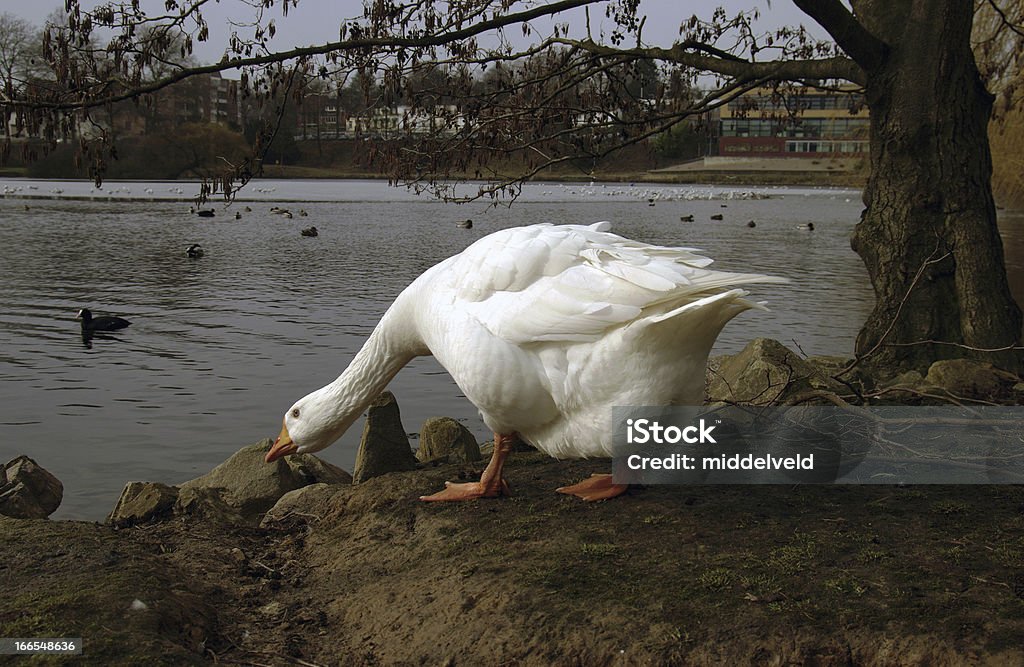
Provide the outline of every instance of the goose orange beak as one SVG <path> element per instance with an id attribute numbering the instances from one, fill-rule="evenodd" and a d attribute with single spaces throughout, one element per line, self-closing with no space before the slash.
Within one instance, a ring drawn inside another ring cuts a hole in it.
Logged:
<path id="1" fill-rule="evenodd" d="M 274 444 L 265 457 L 265 462 L 270 463 L 282 457 L 296 453 L 298 448 L 292 441 L 285 425 L 283 425 L 280 433 Z"/>

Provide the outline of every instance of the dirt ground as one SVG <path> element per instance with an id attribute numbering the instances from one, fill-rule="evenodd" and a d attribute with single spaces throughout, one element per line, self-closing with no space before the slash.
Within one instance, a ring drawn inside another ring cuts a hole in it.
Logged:
<path id="1" fill-rule="evenodd" d="M 101 524 L 0 518 L 0 637 L 83 637 L 85 649 L 73 664 L 390 665 L 897 665 L 1024 664 L 1024 488 L 1012 486 L 952 487 L 647 487 L 606 503 L 589 504 L 551 492 L 555 487 L 607 468 L 607 462 L 559 463 L 537 453 L 514 454 L 506 470 L 514 497 L 461 504 L 422 504 L 416 497 L 439 488 L 443 480 L 476 474 L 471 467 L 449 466 L 376 478 L 358 486 L 336 486 L 317 494 L 299 511 L 266 528 L 228 528 L 185 517 L 120 531 Z M 24 664 L 62 664 L 67 658 L 33 657 Z M 147 609 L 130 610 L 134 599 Z"/>

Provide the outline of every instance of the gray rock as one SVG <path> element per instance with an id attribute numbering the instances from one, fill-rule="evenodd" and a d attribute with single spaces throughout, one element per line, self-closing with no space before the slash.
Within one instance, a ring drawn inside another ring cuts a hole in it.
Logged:
<path id="1" fill-rule="evenodd" d="M 63 485 L 58 479 L 27 456 L 21 455 L 10 461 L 3 467 L 4 471 L 0 486 L 0 514 L 18 518 L 46 518 L 58 508 L 63 496 Z"/>
<path id="2" fill-rule="evenodd" d="M 224 489 L 198 486 L 191 486 L 187 487 L 183 485 L 179 492 L 174 508 L 175 513 L 198 517 L 213 523 L 236 526 L 240 525 L 255 526 L 258 522 L 258 515 L 252 515 L 244 516 L 237 507 L 232 506 L 226 497 L 227 493 Z"/>
<path id="3" fill-rule="evenodd" d="M 0 514 L 14 518 L 31 519 L 40 519 L 45 518 L 49 515 L 36 502 L 31 492 L 23 482 L 6 482 L 0 489 Z"/>
<path id="4" fill-rule="evenodd" d="M 250 525 L 257 525 L 261 515 L 271 508 L 285 493 L 315 483 L 349 484 L 352 478 L 345 471 L 308 454 L 283 457 L 269 464 L 265 462 L 265 456 L 272 444 L 269 438 L 242 448 L 207 474 L 181 484 L 175 511 L 188 514 L 200 514 L 231 523 L 241 522 Z"/>
<path id="5" fill-rule="evenodd" d="M 442 460 L 454 463 L 476 461 L 481 459 L 481 454 L 479 446 L 471 432 L 464 425 L 449 417 L 431 417 L 424 422 L 419 435 L 419 447 L 416 453 L 416 458 L 422 462 L 440 461 Z"/>
<path id="6" fill-rule="evenodd" d="M 778 404 L 795 395 L 813 390 L 836 392 L 843 388 L 824 372 L 775 340 L 759 338 L 752 341 L 738 354 L 714 359 L 718 371 L 710 373 L 707 385 L 708 401 L 712 402 L 719 401 L 760 405 Z"/>
<path id="7" fill-rule="evenodd" d="M 838 377 L 843 381 L 838 383 L 841 387 L 844 382 L 855 387 L 859 387 L 866 392 L 874 388 L 874 378 L 860 365 L 853 365 L 854 359 L 849 357 L 829 355 L 810 355 L 805 360 L 819 371 L 815 376 L 830 387 L 834 376 Z"/>
<path id="8" fill-rule="evenodd" d="M 934 362 L 930 367 L 924 380 L 924 384 L 940 388 L 954 396 L 985 399 L 990 398 L 997 398 L 1009 393 L 1020 378 L 1010 373 L 994 367 L 991 363 L 970 359 L 949 359 Z"/>
<path id="9" fill-rule="evenodd" d="M 352 475 L 340 468 L 309 454 L 295 454 L 285 458 L 292 471 L 302 479 L 306 485 L 322 483 L 329 484 L 352 484 Z"/>
<path id="10" fill-rule="evenodd" d="M 376 398 L 369 408 L 353 472 L 353 483 L 357 484 L 377 476 L 392 472 L 414 470 L 417 465 L 416 459 L 412 452 L 406 432 L 402 425 L 399 408 L 392 392 L 386 391 Z"/>
<path id="11" fill-rule="evenodd" d="M 286 493 L 264 516 L 259 527 L 269 527 L 283 520 L 289 516 L 298 514 L 307 517 L 315 515 L 322 504 L 340 490 L 337 484 L 316 483 Z"/>
<path id="12" fill-rule="evenodd" d="M 888 379 L 880 383 L 881 387 L 887 390 L 886 394 L 894 398 L 901 398 L 905 400 L 908 398 L 917 396 L 919 391 L 923 389 L 922 385 L 924 378 L 917 370 L 909 370 Z"/>
<path id="13" fill-rule="evenodd" d="M 249 522 L 256 524 L 259 515 L 267 511 L 283 494 L 307 484 L 307 479 L 296 471 L 285 459 L 279 459 L 269 464 L 263 460 L 271 445 L 270 439 L 265 439 L 257 443 L 242 448 L 207 474 L 181 484 L 178 505 L 180 509 L 201 499 L 209 500 L 208 496 L 191 494 L 194 489 L 216 489 L 221 491 L 218 498 L 236 511 Z"/>
<path id="14" fill-rule="evenodd" d="M 157 519 L 170 513 L 178 498 L 178 488 L 155 482 L 129 482 L 124 488 L 121 495 L 107 521 L 112 524 L 119 527 L 125 527 Z"/>

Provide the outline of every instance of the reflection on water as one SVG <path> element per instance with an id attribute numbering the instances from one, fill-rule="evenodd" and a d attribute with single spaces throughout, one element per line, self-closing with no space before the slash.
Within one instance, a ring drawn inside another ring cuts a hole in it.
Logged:
<path id="1" fill-rule="evenodd" d="M 719 268 L 788 276 L 792 284 L 752 286 L 754 298 L 768 300 L 772 313 L 745 313 L 726 328 L 716 352 L 734 351 L 756 336 L 774 337 L 809 354 L 849 354 L 856 330 L 870 309 L 871 294 L 861 262 L 849 249 L 849 236 L 860 210 L 859 195 L 851 191 L 771 190 L 772 199 L 732 200 L 729 189 L 535 185 L 512 209 L 445 205 L 373 182 L 296 181 L 257 186 L 267 190 L 205 219 L 189 214 L 187 201 L 32 200 L 0 199 L 0 260 L 6 271 L 0 286 L 0 421 L 0 460 L 26 452 L 65 483 L 65 501 L 56 516 L 99 519 L 111 508 L 124 483 L 135 479 L 177 483 L 205 472 L 241 446 L 276 433 L 282 412 L 297 398 L 337 377 L 397 293 L 425 269 L 496 229 L 538 222 L 586 223 L 611 219 L 617 232 L 651 243 L 696 245 L 716 259 Z M 447 415 L 464 420 L 481 440 L 490 437 L 473 408 L 432 358 L 414 360 L 392 383 L 408 431 L 416 431 L 427 416 Z M 85 346 L 75 316 L 82 307 L 132 320 L 131 328 L 97 335 Z M 350 469 L 361 430 L 358 425 L 324 455 L 329 460 Z M 1006 240 L 1017 278 L 1024 274 L 1024 244 L 1018 223 Z M 275 201 L 301 201 L 309 217 L 284 218 L 269 211 Z M 141 193 L 178 186 L 137 183 L 106 186 Z M 191 243 L 201 243 L 206 256 L 195 260 L 184 253 Z M 61 183 L 66 195 L 92 187 L 85 183 Z M 299 230 L 314 224 L 320 232 L 317 238 L 301 237 Z M 456 221 L 474 219 L 472 230 L 456 228 Z M 814 233 L 797 229 L 805 222 L 815 222 Z M 50 192 L 52 184 L 37 183 L 37 191 Z"/>

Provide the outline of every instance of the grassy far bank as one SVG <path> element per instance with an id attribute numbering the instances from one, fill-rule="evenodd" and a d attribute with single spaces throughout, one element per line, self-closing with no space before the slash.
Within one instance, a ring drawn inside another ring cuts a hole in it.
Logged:
<path id="1" fill-rule="evenodd" d="M 448 480 L 479 472 L 452 466 L 378 477 L 358 486 L 328 487 L 308 496 L 301 509 L 266 528 L 227 528 L 189 517 L 121 530 L 90 523 L 0 519 L 0 636 L 83 636 L 87 650 L 78 664 L 193 664 L 356 665 L 393 664 L 620 665 L 643 664 L 1020 664 L 1024 659 L 1024 489 L 1012 486 L 954 487 L 647 487 L 613 502 L 586 504 L 551 492 L 554 487 L 606 468 L 603 462 L 559 463 L 537 453 L 514 454 L 507 474 L 515 495 L 509 499 L 437 506 L 415 500 Z M 145 611 L 129 610 L 135 598 L 148 605 Z M 58 664 L 58 660 L 37 657 L 34 664 Z"/>
<path id="2" fill-rule="evenodd" d="M 719 171 L 714 169 L 672 172 L 655 171 L 678 163 L 680 159 L 661 156 L 647 146 L 632 146 L 604 159 L 595 161 L 580 160 L 544 170 L 534 180 L 562 182 L 586 182 L 592 180 L 615 182 L 758 185 L 799 185 L 861 187 L 864 181 L 862 171 L 800 172 L 783 170 Z M 223 165 L 222 154 L 230 156 L 230 162 L 239 163 L 245 150 L 241 140 L 225 130 L 214 132 L 195 127 L 169 149 L 167 137 L 136 137 L 125 139 L 120 158 L 109 163 L 105 175 L 107 179 L 169 180 L 213 176 Z M 351 140 L 319 141 L 295 141 L 291 160 L 270 159 L 264 166 L 261 176 L 265 178 L 321 178 L 325 179 L 382 178 L 381 173 L 365 159 L 363 142 Z M 7 167 L 8 175 L 38 178 L 89 178 L 87 167 L 75 168 L 73 147 L 62 146 L 31 164 L 13 163 Z M 511 176 L 524 170 L 525 166 L 512 159 L 501 165 L 495 165 L 500 172 Z M 478 181 L 479 174 L 464 173 L 452 177 Z M 202 145 L 188 148 L 197 142 Z"/>
<path id="3" fill-rule="evenodd" d="M 539 175 L 536 180 L 547 182 L 588 182 L 592 180 L 600 182 L 687 184 L 713 184 L 747 186 L 772 185 L 852 187 L 863 187 L 863 179 L 857 175 L 845 173 L 785 172 L 735 172 L 701 171 L 672 173 L 641 171 L 597 172 L 593 179 L 578 172 L 573 173 L 545 172 Z M 263 177 L 273 179 L 299 178 L 304 179 L 347 179 L 382 178 L 376 172 L 328 167 L 308 167 L 284 165 L 269 165 L 264 168 Z"/>

